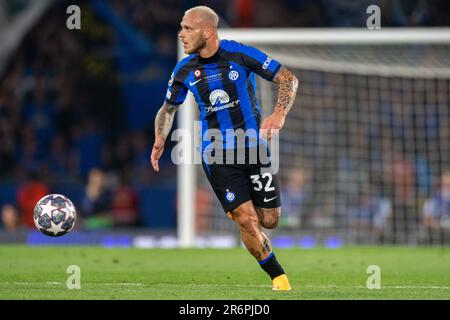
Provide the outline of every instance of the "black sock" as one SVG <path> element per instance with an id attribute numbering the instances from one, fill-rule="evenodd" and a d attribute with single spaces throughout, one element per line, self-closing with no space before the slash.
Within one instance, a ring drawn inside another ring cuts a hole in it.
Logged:
<path id="1" fill-rule="evenodd" d="M 273 279 L 278 276 L 285 273 L 283 269 L 279 263 L 278 262 L 273 252 L 271 252 L 269 256 L 265 259 L 261 261 L 259 261 L 259 263 L 263 270 Z"/>

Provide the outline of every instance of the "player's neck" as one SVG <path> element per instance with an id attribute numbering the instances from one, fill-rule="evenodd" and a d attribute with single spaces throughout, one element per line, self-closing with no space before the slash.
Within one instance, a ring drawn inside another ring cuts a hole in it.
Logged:
<path id="1" fill-rule="evenodd" d="M 217 37 L 214 41 L 210 41 L 212 42 L 206 44 L 206 46 L 199 51 L 199 54 L 201 58 L 209 58 L 213 56 L 218 50 L 220 45 L 220 41 Z"/>

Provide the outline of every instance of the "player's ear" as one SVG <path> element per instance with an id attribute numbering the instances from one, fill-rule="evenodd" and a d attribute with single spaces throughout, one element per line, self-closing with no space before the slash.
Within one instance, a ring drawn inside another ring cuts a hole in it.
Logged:
<path id="1" fill-rule="evenodd" d="M 208 40 L 212 35 L 212 29 L 210 27 L 206 27 L 203 31 L 203 35 L 204 39 Z"/>

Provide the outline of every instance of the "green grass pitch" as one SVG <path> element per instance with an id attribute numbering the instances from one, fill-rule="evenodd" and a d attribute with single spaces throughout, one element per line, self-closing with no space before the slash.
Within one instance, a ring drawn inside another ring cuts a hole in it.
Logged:
<path id="1" fill-rule="evenodd" d="M 88 247 L 35 247 L 2 245 L 0 249 L 0 299 L 149 299 L 158 300 L 173 299 L 244 300 L 263 299 L 299 300 L 310 299 L 450 299 L 450 247 L 419 248 L 391 247 L 345 247 L 337 249 L 316 248 L 312 249 L 276 249 L 275 253 L 289 276 L 293 290 L 289 292 L 272 292 L 270 279 L 244 248 L 228 249 L 139 249 Z M 367 269 L 368 265 L 378 265 L 381 270 L 381 289 L 367 289 L 366 284 L 368 276 Z M 71 275 L 66 272 L 68 265 L 79 265 L 81 272 L 81 290 L 66 288 L 67 278 Z"/>

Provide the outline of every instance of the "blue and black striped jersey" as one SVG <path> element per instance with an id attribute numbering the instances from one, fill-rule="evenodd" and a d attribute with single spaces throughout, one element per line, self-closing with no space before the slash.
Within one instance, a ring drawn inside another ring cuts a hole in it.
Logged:
<path id="1" fill-rule="evenodd" d="M 166 101 L 173 105 L 178 105 L 184 102 L 188 89 L 192 92 L 199 107 L 202 130 L 202 136 L 207 129 L 219 129 L 224 137 L 224 148 L 230 148 L 225 141 L 226 129 L 254 129 L 258 135 L 261 118 L 261 112 L 256 97 L 256 86 L 254 73 L 269 81 L 273 79 L 280 68 L 280 63 L 258 49 L 235 41 L 221 40 L 218 51 L 211 58 L 203 58 L 196 54 L 192 54 L 181 60 L 176 66 L 169 81 L 167 90 Z"/>

